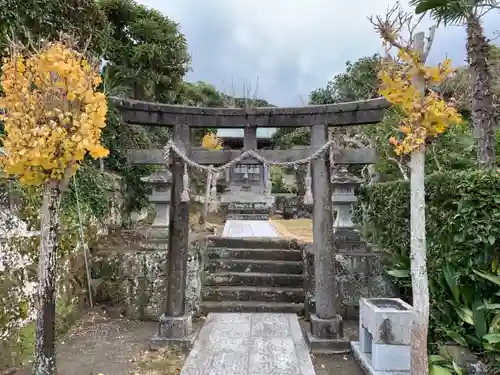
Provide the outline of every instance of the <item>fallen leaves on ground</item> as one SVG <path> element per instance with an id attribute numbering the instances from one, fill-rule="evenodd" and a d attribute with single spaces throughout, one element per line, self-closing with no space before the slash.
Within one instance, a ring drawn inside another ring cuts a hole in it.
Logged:
<path id="1" fill-rule="evenodd" d="M 132 373 L 135 375 L 178 375 L 181 371 L 187 355 L 180 349 L 174 348 L 162 348 L 157 351 L 146 351 L 142 353 L 137 357 L 132 360 L 137 365 L 137 369 Z"/>

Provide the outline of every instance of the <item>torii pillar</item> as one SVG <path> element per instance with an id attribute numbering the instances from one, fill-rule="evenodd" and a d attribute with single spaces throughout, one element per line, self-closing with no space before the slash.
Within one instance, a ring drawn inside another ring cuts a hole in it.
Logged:
<path id="1" fill-rule="evenodd" d="M 189 202 L 181 202 L 181 196 L 183 185 L 184 162 L 174 154 L 171 156 L 172 164 L 171 168 L 172 178 L 171 201 L 170 209 L 167 270 L 167 294 L 166 311 L 160 318 L 158 332 L 151 340 L 150 345 L 152 349 L 164 346 L 175 345 L 188 348 L 193 344 L 197 332 L 193 330 L 191 312 L 186 312 L 186 280 L 189 243 Z M 173 140 L 177 147 L 184 153 L 189 156 L 190 152 L 190 129 L 187 124 L 174 125 L 173 132 Z"/>
<path id="2" fill-rule="evenodd" d="M 327 155 L 322 155 L 311 162 L 312 171 L 313 215 L 313 240 L 315 287 L 315 313 L 310 315 L 310 331 L 306 333 L 311 352 L 316 353 L 346 353 L 350 351 L 350 344 L 348 339 L 344 337 L 342 316 L 337 311 L 338 288 L 335 278 L 336 271 L 335 266 L 335 250 L 333 244 L 333 222 L 329 163 Z M 328 127 L 324 125 L 313 125 L 311 129 L 311 146 L 319 148 L 328 142 Z"/>

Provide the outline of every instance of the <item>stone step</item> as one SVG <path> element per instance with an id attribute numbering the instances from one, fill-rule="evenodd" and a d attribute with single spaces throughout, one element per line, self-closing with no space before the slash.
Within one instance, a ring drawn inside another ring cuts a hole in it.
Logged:
<path id="1" fill-rule="evenodd" d="M 268 214 L 270 213 L 270 209 L 268 208 L 265 208 L 261 209 L 228 209 L 227 213 L 238 214 Z"/>
<path id="2" fill-rule="evenodd" d="M 276 302 L 299 303 L 304 303 L 305 295 L 303 288 L 271 287 L 263 287 L 231 286 L 219 286 L 217 287 L 203 287 L 202 294 L 203 301 L 261 301 Z"/>
<path id="3" fill-rule="evenodd" d="M 256 211 L 269 210 L 270 206 L 265 202 L 236 202 L 232 201 L 234 202 L 230 202 L 227 206 L 228 211 Z"/>
<path id="4" fill-rule="evenodd" d="M 209 247 L 207 249 L 208 259 L 237 259 L 260 260 L 275 260 L 298 261 L 302 261 L 302 253 L 300 250 L 278 249 L 249 249 L 219 248 Z"/>
<path id="5" fill-rule="evenodd" d="M 263 221 L 267 221 L 269 218 L 269 214 L 250 214 L 232 213 L 228 213 L 226 219 L 227 220 L 250 220 Z"/>
<path id="6" fill-rule="evenodd" d="M 207 237 L 208 242 L 208 246 L 212 247 L 223 248 L 248 249 L 289 249 L 298 250 L 300 247 L 299 242 L 295 240 L 276 237 L 266 237 L 260 238 L 258 237 L 248 238 L 226 237 L 214 236 Z"/>
<path id="7" fill-rule="evenodd" d="M 274 260 L 260 260 L 238 259 L 217 259 L 209 262 L 206 266 L 206 272 L 254 272 L 261 273 L 284 274 L 302 274 L 303 270 L 302 262 Z"/>
<path id="8" fill-rule="evenodd" d="M 235 272 L 219 272 L 217 273 L 208 273 L 205 275 L 204 284 L 206 286 L 244 286 L 248 287 L 253 286 L 282 287 L 300 288 L 303 287 L 303 274 L 297 274 L 256 273 L 246 272 L 241 273 Z"/>
<path id="9" fill-rule="evenodd" d="M 216 312 L 253 313 L 259 312 L 264 313 L 264 312 L 275 313 L 302 313 L 305 306 L 301 303 L 266 302 L 252 301 L 230 301 L 218 302 L 210 301 L 210 302 L 201 302 L 201 312 L 204 313 Z"/>

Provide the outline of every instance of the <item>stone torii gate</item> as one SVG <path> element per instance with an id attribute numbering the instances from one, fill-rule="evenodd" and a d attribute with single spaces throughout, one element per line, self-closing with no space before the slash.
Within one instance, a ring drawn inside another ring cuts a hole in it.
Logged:
<path id="1" fill-rule="evenodd" d="M 256 133 L 257 127 L 311 127 L 311 143 L 309 147 L 299 147 L 289 150 L 258 150 L 259 154 L 266 159 L 277 161 L 291 161 L 308 157 L 328 142 L 328 126 L 339 127 L 379 123 L 388 105 L 385 99 L 380 98 L 356 102 L 301 107 L 217 108 L 194 107 L 153 103 L 117 98 L 111 98 L 112 103 L 121 113 L 123 120 L 126 124 L 159 127 L 169 127 L 173 129 L 173 143 L 190 158 L 200 164 L 209 165 L 225 164 L 242 154 L 245 150 L 256 149 L 257 143 Z M 321 341 L 335 341 L 339 338 L 341 319 L 336 310 L 335 262 L 333 244 L 333 225 L 329 159 L 326 154 L 311 162 L 313 203 L 313 243 L 315 275 L 316 312 L 311 317 L 311 330 L 313 337 Z M 171 169 L 172 179 L 170 219 L 168 233 L 169 244 L 167 281 L 168 291 L 165 315 L 161 316 L 157 340 L 174 343 L 190 342 L 192 338 L 191 315 L 185 309 L 186 268 L 188 255 L 189 215 L 188 202 L 181 202 L 182 182 L 184 163 L 177 155 L 173 153 Z M 244 128 L 244 150 L 205 150 L 200 147 L 192 147 L 190 134 L 193 128 Z M 376 151 L 370 148 L 357 149 L 340 149 L 334 156 L 334 164 L 373 164 L 376 159 Z M 164 150 L 130 150 L 128 156 L 130 163 L 164 165 Z M 255 160 L 247 159 L 241 163 L 256 164 Z"/>

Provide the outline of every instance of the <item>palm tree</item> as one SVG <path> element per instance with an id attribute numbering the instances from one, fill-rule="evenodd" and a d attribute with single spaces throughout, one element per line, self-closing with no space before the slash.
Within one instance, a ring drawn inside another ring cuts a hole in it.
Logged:
<path id="1" fill-rule="evenodd" d="M 477 141 L 477 151 L 479 166 L 483 168 L 494 168 L 496 161 L 496 141 L 495 133 L 496 127 L 493 97 L 491 89 L 492 79 L 488 64 L 488 58 L 489 44 L 484 34 L 484 30 L 481 21 L 482 16 L 492 9 L 498 9 L 500 0 L 410 0 L 410 5 L 417 6 L 415 10 L 417 14 L 429 13 L 438 24 L 442 23 L 446 25 L 452 24 L 465 26 L 467 33 L 467 53 L 471 79 L 472 97 L 471 107 L 472 117 L 472 123 Z"/>

